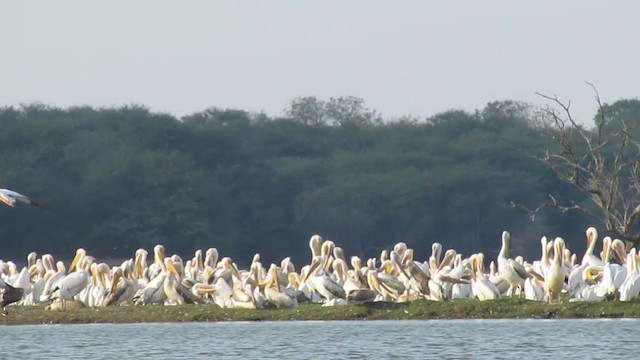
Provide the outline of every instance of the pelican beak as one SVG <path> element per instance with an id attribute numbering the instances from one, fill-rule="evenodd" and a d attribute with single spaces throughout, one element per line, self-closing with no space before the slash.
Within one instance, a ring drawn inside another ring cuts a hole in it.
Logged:
<path id="1" fill-rule="evenodd" d="M 204 283 L 209 284 L 213 281 L 214 277 L 213 278 L 214 271 L 215 270 L 211 267 L 207 265 L 204 269 L 203 272 L 203 279 Z"/>
<path id="2" fill-rule="evenodd" d="M 390 262 L 386 264 L 384 269 L 386 274 L 392 274 L 394 270 L 394 267 L 392 263 Z"/>
<path id="3" fill-rule="evenodd" d="M 136 252 L 136 255 L 134 261 L 134 277 L 138 279 L 142 277 L 141 258 L 142 257 L 140 253 L 141 252 Z"/>
<path id="4" fill-rule="evenodd" d="M 116 271 L 114 274 L 113 279 L 109 292 L 113 293 L 116 289 L 120 279 L 122 278 L 122 272 L 120 271 Z"/>
<path id="5" fill-rule="evenodd" d="M 272 267 L 271 270 L 272 283 L 275 284 L 276 290 L 279 291 L 280 291 L 280 284 L 279 279 L 277 273 L 277 271 L 275 267 Z"/>
<path id="6" fill-rule="evenodd" d="M 80 251 L 77 251 L 75 256 L 69 268 L 68 273 L 69 273 L 73 272 L 76 268 L 78 263 L 83 256 Z"/>
<path id="7" fill-rule="evenodd" d="M 32 278 L 36 276 L 38 274 L 39 270 L 37 265 L 32 265 L 29 269 L 29 274 L 30 278 Z"/>
<path id="8" fill-rule="evenodd" d="M 382 293 L 380 284 L 378 279 L 373 272 L 369 272 L 367 275 L 368 282 L 371 288 L 381 294 Z"/>
<path id="9" fill-rule="evenodd" d="M 154 247 L 154 262 L 157 263 L 161 263 L 163 260 L 164 262 L 165 255 L 164 250 L 162 247 L 158 246 L 157 245 L 155 249 Z"/>
<path id="10" fill-rule="evenodd" d="M 288 276 L 289 283 L 293 288 L 298 289 L 300 284 L 298 280 L 297 275 L 296 273 L 289 273 Z"/>
<path id="11" fill-rule="evenodd" d="M 231 270 L 234 276 L 239 280 L 241 280 L 241 277 L 237 269 L 231 260 L 225 262 L 225 267 Z"/>
<path id="12" fill-rule="evenodd" d="M 168 270 L 176 276 L 176 278 L 180 278 L 179 272 L 177 270 L 174 265 L 172 261 L 167 261 L 165 265 L 166 265 L 167 269 Z"/>

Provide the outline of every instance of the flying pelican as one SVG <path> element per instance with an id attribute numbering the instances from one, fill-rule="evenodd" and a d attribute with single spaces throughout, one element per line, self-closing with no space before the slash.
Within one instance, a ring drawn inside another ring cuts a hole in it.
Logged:
<path id="1" fill-rule="evenodd" d="M 6 189 L 0 189 L 0 200 L 9 206 L 14 207 L 17 201 L 37 207 L 43 208 L 38 202 L 27 196 L 12 190 Z"/>

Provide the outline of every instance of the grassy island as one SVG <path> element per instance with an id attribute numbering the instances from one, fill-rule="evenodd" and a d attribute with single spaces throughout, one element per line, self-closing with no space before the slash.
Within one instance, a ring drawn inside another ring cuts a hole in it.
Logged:
<path id="1" fill-rule="evenodd" d="M 408 303 L 398 303 L 378 302 L 358 305 L 350 304 L 341 306 L 323 307 L 319 304 L 302 304 L 296 309 L 224 309 L 212 304 L 208 305 L 154 306 L 129 306 L 52 310 L 46 310 L 44 306 L 8 306 L 9 315 L 0 320 L 4 325 L 31 324 L 52 324 L 166 322 L 246 321 L 319 320 L 395 320 L 400 319 L 415 320 L 438 319 L 481 319 L 514 318 L 530 319 L 579 318 L 640 318 L 640 300 L 629 302 L 612 301 L 602 302 L 571 302 L 565 301 L 561 304 L 551 304 L 521 299 L 502 298 L 494 301 L 462 300 L 439 302 L 421 300 Z"/>

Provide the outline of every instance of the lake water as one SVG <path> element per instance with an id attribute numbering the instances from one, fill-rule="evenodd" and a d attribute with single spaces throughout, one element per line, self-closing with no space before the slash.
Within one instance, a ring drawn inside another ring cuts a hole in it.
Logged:
<path id="1" fill-rule="evenodd" d="M 125 324 L 39 325 L 0 326 L 0 359 L 7 359 L 190 359 L 378 359 L 528 359 L 549 358 L 598 359 L 631 358 L 630 350 L 637 348 L 637 335 L 640 331 L 640 320 L 608 319 L 604 320 L 486 320 L 316 321 L 253 322 Z"/>

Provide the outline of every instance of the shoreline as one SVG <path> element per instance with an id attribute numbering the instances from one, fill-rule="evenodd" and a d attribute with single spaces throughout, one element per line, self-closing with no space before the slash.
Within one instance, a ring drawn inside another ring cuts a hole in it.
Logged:
<path id="1" fill-rule="evenodd" d="M 320 304 L 302 304 L 296 309 L 245 309 L 221 308 L 214 304 L 167 306 L 163 305 L 103 307 L 57 310 L 45 310 L 45 305 L 33 306 L 7 306 L 8 314 L 0 319 L 0 325 L 55 324 L 128 323 L 255 321 L 358 320 L 420 320 L 443 319 L 562 319 L 593 318 L 640 318 L 640 301 L 622 302 L 617 300 L 602 302 L 564 302 L 560 304 L 551 304 L 521 299 L 501 298 L 493 301 L 461 300 L 442 302 L 419 300 L 407 303 L 376 302 L 356 305 L 352 304 L 324 307 Z"/>

